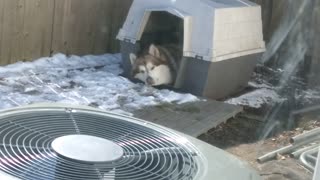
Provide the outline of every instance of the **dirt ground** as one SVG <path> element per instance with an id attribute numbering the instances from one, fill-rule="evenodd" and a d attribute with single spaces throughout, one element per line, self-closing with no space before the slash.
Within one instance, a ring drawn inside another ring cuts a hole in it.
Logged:
<path id="1" fill-rule="evenodd" d="M 296 127 L 290 130 L 283 130 L 263 140 L 259 140 L 259 136 L 261 135 L 262 129 L 266 124 L 258 118 L 249 118 L 251 113 L 245 113 L 228 121 L 228 122 L 219 126 L 200 136 L 199 139 L 225 150 L 235 155 L 251 164 L 251 166 L 258 170 L 264 179 L 269 180 L 308 180 L 312 179 L 312 174 L 302 166 L 300 165 L 298 160 L 290 158 L 289 156 L 281 156 L 281 158 L 271 160 L 260 164 L 255 160 L 260 156 L 289 144 L 289 138 L 303 132 L 320 126 L 319 125 L 318 117 L 313 117 L 305 116 L 297 120 Z"/>

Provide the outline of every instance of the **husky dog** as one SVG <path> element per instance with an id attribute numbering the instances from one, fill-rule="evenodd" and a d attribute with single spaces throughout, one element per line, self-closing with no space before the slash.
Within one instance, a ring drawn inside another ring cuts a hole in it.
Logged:
<path id="1" fill-rule="evenodd" d="M 130 59 L 132 66 L 132 76 L 136 79 L 140 80 L 146 84 L 153 86 L 166 85 L 171 85 L 174 83 L 181 58 L 181 54 L 176 46 L 172 45 L 162 46 L 157 46 L 152 43 L 149 47 L 147 52 L 142 53 L 142 55 L 138 57 L 134 54 L 130 53 Z"/>

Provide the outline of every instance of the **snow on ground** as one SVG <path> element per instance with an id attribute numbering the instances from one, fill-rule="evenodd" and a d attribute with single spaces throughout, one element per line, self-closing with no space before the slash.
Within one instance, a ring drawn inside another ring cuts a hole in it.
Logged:
<path id="1" fill-rule="evenodd" d="M 279 91 L 279 87 L 274 86 L 261 79 L 252 79 L 254 80 L 248 83 L 248 84 L 251 88 L 255 89 L 242 95 L 238 97 L 232 98 L 225 101 L 227 103 L 236 105 L 240 105 L 253 108 L 258 108 L 256 109 L 263 107 L 263 105 L 270 105 L 288 100 L 287 97 L 280 96 L 278 93 Z M 296 103 L 300 104 L 302 106 L 306 106 L 310 105 L 317 104 L 320 102 L 320 88 L 308 89 L 302 89 L 296 88 L 290 87 L 292 88 L 290 89 L 294 91 L 294 95 L 295 103 Z"/>
<path id="2" fill-rule="evenodd" d="M 264 105 L 271 105 L 275 103 L 284 101 L 285 99 L 278 94 L 278 88 L 274 85 L 270 83 L 269 82 L 272 77 L 282 71 L 280 70 L 282 69 L 274 70 L 265 66 L 260 66 L 258 63 L 257 68 L 259 69 L 259 73 L 255 72 L 254 71 L 253 76 L 251 80 L 248 84 L 248 85 L 252 90 L 248 92 L 246 92 L 240 96 L 238 97 L 234 97 L 225 101 L 227 103 L 231 104 L 244 106 L 258 109 L 264 107 Z"/>
<path id="3" fill-rule="evenodd" d="M 253 108 L 261 108 L 263 105 L 272 103 L 282 101 L 282 99 L 273 89 L 261 88 L 262 89 L 257 89 L 235 98 L 232 98 L 224 102 L 231 104 L 238 105 L 240 105 L 245 106 Z"/>
<path id="4" fill-rule="evenodd" d="M 160 90 L 141 84 L 136 84 L 123 77 L 119 76 L 123 70 L 120 68 L 121 58 L 120 54 L 112 55 L 108 54 L 97 56 L 90 55 L 81 57 L 77 56 L 72 56 L 68 57 L 63 54 L 57 54 L 52 57 L 42 58 L 32 62 L 20 62 L 6 66 L 0 68 L 0 109 L 24 105 L 41 102 L 52 102 L 67 103 L 79 105 L 89 105 L 98 107 L 102 109 L 125 113 L 148 106 L 158 105 L 164 103 L 182 103 L 196 101 L 200 99 L 190 94 L 181 94 L 167 90 Z"/>
<path id="5" fill-rule="evenodd" d="M 320 92 L 319 88 L 316 88 L 312 89 L 308 89 L 301 92 L 295 94 L 295 99 L 302 103 L 301 104 L 301 105 L 306 106 L 312 106 L 320 103 Z"/>

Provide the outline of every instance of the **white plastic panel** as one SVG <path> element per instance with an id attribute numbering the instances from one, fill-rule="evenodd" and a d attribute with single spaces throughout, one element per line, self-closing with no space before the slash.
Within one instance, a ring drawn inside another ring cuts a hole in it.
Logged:
<path id="1" fill-rule="evenodd" d="M 214 47 L 213 61 L 218 61 L 226 59 L 230 59 L 227 57 L 234 57 L 246 55 L 250 54 L 252 52 L 263 52 L 265 48 L 264 41 L 263 43 L 262 26 L 260 8 L 256 6 L 256 7 L 229 8 L 221 9 L 216 9 L 215 13 L 214 34 L 213 38 L 214 40 L 213 49 Z"/>

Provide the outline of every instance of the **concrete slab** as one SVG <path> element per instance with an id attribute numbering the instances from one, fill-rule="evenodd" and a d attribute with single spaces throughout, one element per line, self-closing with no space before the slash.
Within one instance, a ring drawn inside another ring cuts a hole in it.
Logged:
<path id="1" fill-rule="evenodd" d="M 242 107 L 228 104 L 212 100 L 205 100 L 207 101 L 202 101 L 183 104 L 179 105 L 167 104 L 151 107 L 148 107 L 134 112 L 134 117 L 142 119 L 165 126 L 192 136 L 197 137 L 211 129 L 226 121 L 244 110 Z"/>

